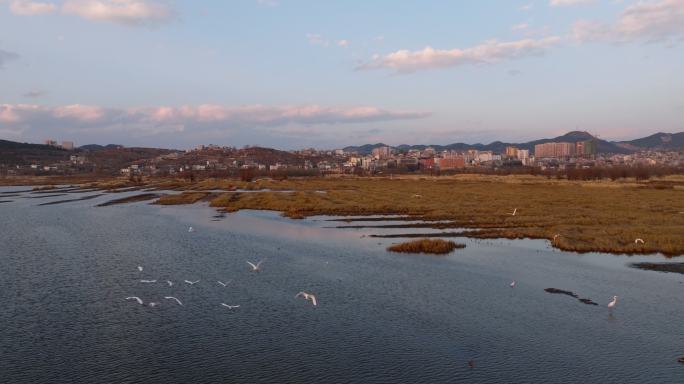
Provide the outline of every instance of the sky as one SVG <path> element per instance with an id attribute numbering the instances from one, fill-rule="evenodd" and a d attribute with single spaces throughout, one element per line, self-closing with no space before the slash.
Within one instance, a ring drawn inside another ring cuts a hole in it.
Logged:
<path id="1" fill-rule="evenodd" d="M 684 132 L 684 0 L 436 0 L 414 1 L 388 0 L 204 0 L 200 1 L 128 0 L 0 0 L 0 139 L 39 143 L 47 139 L 75 141 L 77 145 L 110 143 L 183 149 L 205 144 L 238 146 L 257 145 L 285 149 L 312 147 L 331 149 L 368 143 L 409 144 L 487 143 L 493 141 L 521 142 L 560 135 L 573 130 L 584 130 L 608 140 L 627 140 L 661 132 Z"/>

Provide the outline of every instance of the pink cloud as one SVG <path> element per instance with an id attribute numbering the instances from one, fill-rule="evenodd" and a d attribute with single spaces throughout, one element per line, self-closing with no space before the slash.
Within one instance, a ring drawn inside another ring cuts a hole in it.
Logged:
<path id="1" fill-rule="evenodd" d="M 608 25 L 596 22 L 581 20 L 574 24 L 573 31 L 575 38 L 581 41 L 594 41 L 599 40 L 617 42 L 627 42 L 640 40 L 653 41 L 684 37 L 684 0 L 662 0 L 658 1 L 642 1 L 627 7 L 621 14 L 615 23 Z"/>
<path id="2" fill-rule="evenodd" d="M 501 42 L 497 40 L 491 40 L 470 48 L 461 49 L 441 50 L 428 47 L 418 51 L 400 50 L 383 56 L 375 55 L 371 61 L 357 68 L 362 70 L 369 69 L 393 69 L 399 73 L 409 73 L 421 70 L 439 68 L 454 67 L 469 64 L 487 64 L 534 55 L 544 54 L 549 48 L 559 44 L 562 39 L 553 36 L 539 39 L 528 39 L 506 42 Z"/>

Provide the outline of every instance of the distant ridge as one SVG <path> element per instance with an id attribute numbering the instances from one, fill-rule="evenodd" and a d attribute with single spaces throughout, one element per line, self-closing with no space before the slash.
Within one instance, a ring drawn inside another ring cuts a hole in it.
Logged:
<path id="1" fill-rule="evenodd" d="M 109 144 L 104 146 L 96 144 L 87 144 L 89 145 L 84 145 L 79 147 L 79 149 L 87 151 L 98 151 L 108 149 L 117 149 L 124 148 L 124 146 L 123 145 L 113 144 Z"/>
<path id="2" fill-rule="evenodd" d="M 391 147 L 401 151 L 416 150 L 423 150 L 428 147 L 432 147 L 437 151 L 451 150 L 462 151 L 469 149 L 475 149 L 481 151 L 487 151 L 504 152 L 507 146 L 515 146 L 521 149 L 527 149 L 533 151 L 535 145 L 550 142 L 573 142 L 589 140 L 596 140 L 598 152 L 605 153 L 618 153 L 627 154 L 642 150 L 652 149 L 661 150 L 684 150 L 684 132 L 672 134 L 668 133 L 659 133 L 635 140 L 618 142 L 608 141 L 597 138 L 585 131 L 572 131 L 560 136 L 552 138 L 542 139 L 521 143 L 512 143 L 497 141 L 487 144 L 475 143 L 477 144 L 456 143 L 445 145 L 412 145 L 404 144 Z M 373 149 L 387 145 L 379 143 L 377 144 L 367 144 L 359 146 L 350 146 L 342 149 L 349 152 L 356 152 L 363 155 L 371 153 Z"/>

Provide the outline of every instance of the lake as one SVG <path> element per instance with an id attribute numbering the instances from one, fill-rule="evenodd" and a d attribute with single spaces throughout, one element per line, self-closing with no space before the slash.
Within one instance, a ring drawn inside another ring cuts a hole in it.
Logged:
<path id="1" fill-rule="evenodd" d="M 58 196 L 6 192 L 26 190 L 26 187 L 1 188 L 0 205 L 0 293 L 1 309 L 0 383 L 149 383 L 230 383 L 457 383 L 684 383 L 684 366 L 676 361 L 684 352 L 684 275 L 630 269 L 629 262 L 667 260 L 661 256 L 626 256 L 568 253 L 552 249 L 546 240 L 458 240 L 468 246 L 445 257 L 388 253 L 384 248 L 400 239 L 376 239 L 366 235 L 382 233 L 406 233 L 406 229 L 335 229 L 325 216 L 293 221 L 273 212 L 245 211 L 214 218 L 216 211 L 204 205 L 163 207 L 142 203 L 95 208 L 95 204 L 137 193 L 108 194 L 62 204 L 38 206 L 42 203 L 100 194 L 96 192 Z M 585 305 L 572 297 L 544 292 L 549 287 L 569 290 L 600 305 Z M 302 290 L 316 294 L 319 306 L 294 296 Z M 246 262 L 264 259 L 261 273 L 254 273 Z M 606 306 L 615 294 L 619 301 L 612 313 Z M 145 306 L 124 298 L 140 296 Z M 164 296 L 178 297 L 183 307 Z M 229 310 L 220 303 L 241 306 Z M 182 282 L 200 280 L 195 286 Z"/>

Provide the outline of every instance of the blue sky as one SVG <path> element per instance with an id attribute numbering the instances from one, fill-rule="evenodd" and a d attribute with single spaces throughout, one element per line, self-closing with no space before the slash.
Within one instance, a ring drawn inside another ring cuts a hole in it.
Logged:
<path id="1" fill-rule="evenodd" d="M 684 0 L 386 1 L 258 0 L 210 1 L 94 0 L 34 1 L 0 0 L 0 139 L 39 142 L 49 138 L 74 142 L 188 148 L 198 144 L 261 145 L 287 149 L 312 146 L 330 148 L 372 142 L 442 144 L 457 142 L 524 141 L 561 134 L 574 129 L 586 130 L 607 139 L 630 139 L 658 132 L 684 131 Z"/>

